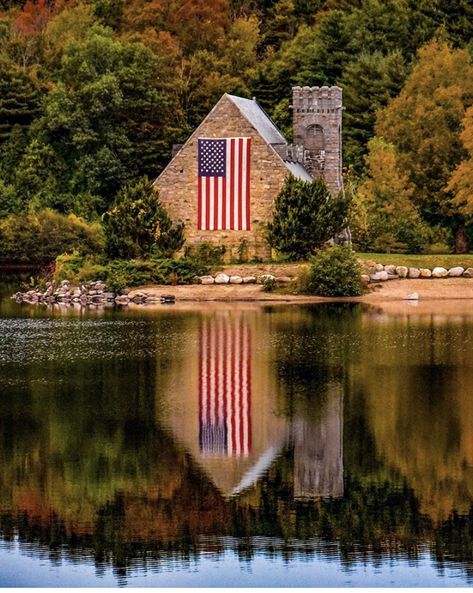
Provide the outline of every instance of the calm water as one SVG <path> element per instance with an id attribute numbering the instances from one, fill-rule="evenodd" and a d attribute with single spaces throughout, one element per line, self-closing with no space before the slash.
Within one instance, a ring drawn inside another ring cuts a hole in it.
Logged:
<path id="1" fill-rule="evenodd" d="M 473 313 L 425 314 L 412 307 L 391 315 L 357 305 L 259 307 L 251 304 L 233 307 L 222 304 L 184 310 L 175 305 L 125 311 L 76 311 L 19 306 L 5 298 L 0 304 L 0 586 L 472 586 L 473 577 Z"/>

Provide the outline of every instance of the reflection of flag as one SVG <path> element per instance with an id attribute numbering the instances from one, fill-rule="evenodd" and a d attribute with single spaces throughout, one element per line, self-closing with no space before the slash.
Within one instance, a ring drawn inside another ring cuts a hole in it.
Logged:
<path id="1" fill-rule="evenodd" d="M 202 230 L 250 230 L 250 154 L 251 138 L 226 138 L 224 139 L 198 139 L 198 214 L 197 229 Z"/>
<path id="2" fill-rule="evenodd" d="M 251 451 L 251 336 L 249 326 L 240 319 L 217 318 L 204 320 L 200 330 L 199 381 L 199 443 L 201 452 L 215 454 L 226 454 L 232 456 L 247 456 Z"/>

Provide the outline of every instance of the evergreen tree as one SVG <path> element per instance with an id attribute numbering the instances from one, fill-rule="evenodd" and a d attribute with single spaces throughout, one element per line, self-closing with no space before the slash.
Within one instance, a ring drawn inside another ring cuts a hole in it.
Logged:
<path id="1" fill-rule="evenodd" d="M 273 219 L 268 225 L 267 239 L 269 243 L 276 251 L 292 260 L 298 260 L 305 259 L 326 242 L 340 234 L 348 226 L 349 200 L 341 194 L 337 196 L 331 196 L 323 179 L 319 178 L 309 181 L 300 180 L 291 175 L 286 178 L 284 185 L 275 201 L 275 209 Z"/>

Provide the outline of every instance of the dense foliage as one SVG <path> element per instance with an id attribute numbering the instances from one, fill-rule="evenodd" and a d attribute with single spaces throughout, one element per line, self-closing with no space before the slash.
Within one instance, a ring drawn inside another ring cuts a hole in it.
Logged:
<path id="1" fill-rule="evenodd" d="M 323 179 L 319 178 L 312 181 L 305 181 L 297 179 L 291 175 L 286 178 L 284 185 L 275 201 L 275 209 L 272 221 L 268 225 L 268 242 L 277 252 L 293 260 L 305 259 L 324 243 L 342 232 L 348 223 L 349 201 L 344 195 L 331 196 Z"/>
<path id="2" fill-rule="evenodd" d="M 300 280 L 300 290 L 307 293 L 327 297 L 336 297 L 357 296 L 363 293 L 363 285 L 361 279 L 361 268 L 352 250 L 347 246 L 333 245 L 319 251 L 311 260 L 307 274 Z"/>
<path id="3" fill-rule="evenodd" d="M 470 2 L 394 0 L 312 0 L 306 3 L 299 0 L 106 0 L 0 0 L 0 217 L 50 208 L 64 214 L 74 213 L 92 222 L 111 208 L 123 188 L 145 176 L 156 178 L 171 155 L 172 144 L 184 141 L 224 92 L 255 97 L 291 139 L 291 85 L 342 85 L 346 107 L 343 130 L 344 164 L 356 187 L 368 177 L 379 185 L 366 158 L 368 143 L 376 134 L 396 150 L 394 178 L 409 182 L 403 195 L 429 225 L 441 224 L 456 235 L 458 249 L 464 249 L 471 224 L 471 212 L 463 206 L 473 164 L 460 137 L 461 123 L 473 101 L 471 61 L 473 10 Z M 367 195 L 365 184 L 358 201 Z M 381 232 L 376 230 L 369 243 Z"/>
<path id="4" fill-rule="evenodd" d="M 127 184 L 118 194 L 112 208 L 103 215 L 104 229 L 106 238 L 108 255 L 112 258 L 130 258 L 145 257 L 151 253 L 158 255 L 170 257 L 184 245 L 183 224 L 174 225 L 166 211 L 160 204 L 157 193 L 152 187 L 146 177 L 133 184 Z"/>

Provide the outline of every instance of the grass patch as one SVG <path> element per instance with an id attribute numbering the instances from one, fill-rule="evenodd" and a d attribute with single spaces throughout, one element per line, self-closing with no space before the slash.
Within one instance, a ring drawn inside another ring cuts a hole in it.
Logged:
<path id="1" fill-rule="evenodd" d="M 469 254 L 396 254 L 374 253 L 356 253 L 356 257 L 361 260 L 371 260 L 384 265 L 388 264 L 397 265 L 403 265 L 408 267 L 425 268 L 432 269 L 438 265 L 447 269 L 458 266 L 466 268 L 473 267 L 473 253 Z"/>

